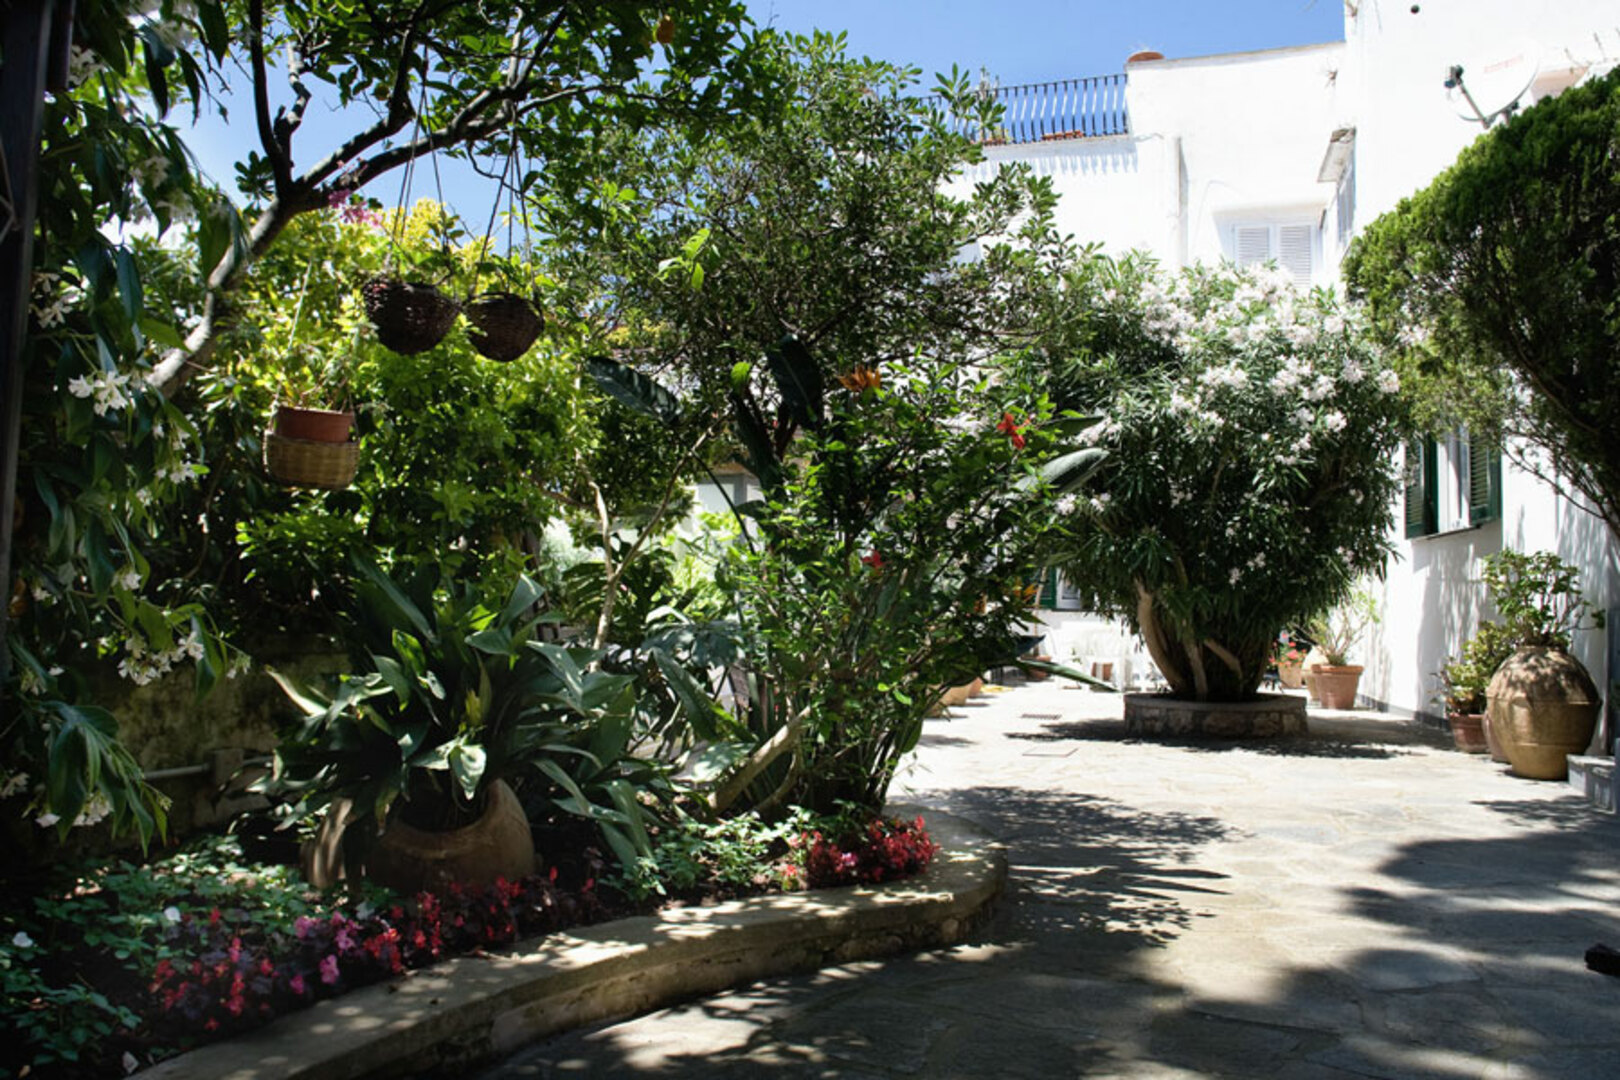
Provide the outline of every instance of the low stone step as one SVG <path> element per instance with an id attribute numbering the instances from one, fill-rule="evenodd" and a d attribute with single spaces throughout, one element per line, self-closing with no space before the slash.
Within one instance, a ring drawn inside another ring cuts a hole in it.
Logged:
<path id="1" fill-rule="evenodd" d="M 1585 798 L 1595 808 L 1606 813 L 1615 814 L 1620 803 L 1620 782 L 1617 778 L 1614 757 L 1568 755 L 1568 784 Z"/>

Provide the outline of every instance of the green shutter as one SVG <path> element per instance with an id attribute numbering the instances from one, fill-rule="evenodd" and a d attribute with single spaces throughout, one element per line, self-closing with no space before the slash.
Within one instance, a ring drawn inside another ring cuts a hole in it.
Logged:
<path id="1" fill-rule="evenodd" d="M 1501 458 L 1499 449 L 1484 437 L 1469 435 L 1469 510 L 1470 524 L 1479 525 L 1500 518 L 1502 511 L 1502 481 Z"/>
<path id="2" fill-rule="evenodd" d="M 1037 604 L 1041 609 L 1053 609 L 1057 606 L 1058 586 L 1058 571 L 1054 568 L 1048 568 L 1042 575 L 1040 591 Z"/>
<path id="3" fill-rule="evenodd" d="M 1406 450 L 1404 503 L 1405 537 L 1410 538 L 1433 534 L 1438 530 L 1437 517 L 1436 448 L 1433 439 L 1417 438 L 1408 443 Z"/>

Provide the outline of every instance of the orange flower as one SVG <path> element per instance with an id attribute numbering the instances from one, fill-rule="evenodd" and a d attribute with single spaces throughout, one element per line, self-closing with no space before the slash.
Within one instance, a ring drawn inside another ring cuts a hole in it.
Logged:
<path id="1" fill-rule="evenodd" d="M 857 364 L 851 373 L 839 377 L 839 382 L 846 389 L 855 393 L 860 393 L 867 389 L 877 389 L 881 387 L 881 375 L 875 368 L 870 368 L 863 364 Z"/>

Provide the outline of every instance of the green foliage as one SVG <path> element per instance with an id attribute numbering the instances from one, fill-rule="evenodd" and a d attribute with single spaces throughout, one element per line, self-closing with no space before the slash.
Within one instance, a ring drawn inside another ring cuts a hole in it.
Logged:
<path id="1" fill-rule="evenodd" d="M 304 715 L 304 721 L 281 739 L 274 774 L 264 789 L 297 799 L 299 813 L 321 808 L 340 796 L 350 799 L 360 824 L 353 834 L 357 852 L 400 799 L 399 814 L 420 829 L 448 829 L 476 820 L 489 785 L 498 779 L 510 781 L 527 807 L 551 806 L 594 823 L 619 858 L 627 863 L 647 850 L 639 793 L 657 786 L 658 770 L 633 754 L 637 700 L 633 677 L 598 670 L 596 653 L 539 641 L 538 586 L 522 576 L 502 603 L 490 603 L 480 588 L 445 580 L 436 565 L 393 579 L 373 564 L 358 563 L 350 625 L 357 673 L 343 676 L 331 694 L 280 681 Z"/>
<path id="2" fill-rule="evenodd" d="M 1603 614 L 1584 601 L 1576 567 L 1550 552 L 1522 553 L 1505 549 L 1485 559 L 1483 579 L 1492 601 L 1514 646 L 1547 646 L 1568 650 L 1573 635 L 1590 616 L 1594 627 L 1604 626 Z"/>
<path id="3" fill-rule="evenodd" d="M 924 716 L 943 690 L 1012 657 L 1032 599 L 1026 586 L 1040 570 L 1051 527 L 1049 488 L 1039 477 L 1065 427 L 1044 401 L 1004 379 L 994 386 L 982 370 L 923 356 L 888 366 L 881 386 L 827 391 L 824 410 L 768 468 L 763 503 L 748 510 L 747 542 L 730 547 L 718 573 L 757 643 L 750 659 L 771 693 L 777 715 L 763 717 L 762 740 L 797 719 L 806 726 L 773 796 L 825 814 L 844 801 L 876 812 L 900 759 L 916 745 Z"/>
<path id="4" fill-rule="evenodd" d="M 1498 668 L 1514 651 L 1516 644 L 1510 630 L 1504 624 L 1486 621 L 1481 623 L 1476 633 L 1464 646 L 1461 658 L 1445 665 L 1439 674 L 1441 697 L 1449 713 L 1467 715 L 1484 713 L 1486 706 L 1488 684 Z"/>
<path id="5" fill-rule="evenodd" d="M 841 36 L 787 37 L 763 30 L 746 51 L 764 98 L 748 111 L 718 121 L 699 140 L 625 128 L 606 133 L 581 158 L 574 188 L 558 185 L 538 207 L 550 238 L 543 254 L 571 310 L 598 312 L 597 327 L 614 329 L 614 354 L 653 376 L 668 372 L 699 415 L 732 409 L 733 389 L 778 451 L 804 416 L 798 399 L 755 401 L 753 385 L 733 386 L 732 374 L 739 364 L 758 365 L 787 334 L 798 338 L 819 369 L 802 390 L 811 396 L 860 363 L 873 367 L 923 351 L 966 358 L 997 351 L 1031 322 L 1027 280 L 1018 271 L 1036 258 L 1037 243 L 1019 249 L 987 240 L 1005 232 L 1049 243 L 1040 212 L 1024 223 L 1018 213 L 1051 206 L 1051 188 L 1022 169 L 1008 167 L 971 189 L 955 183 L 961 170 L 982 160 L 981 150 L 960 131 L 965 113 L 985 106 L 963 75 L 947 81 L 938 99 L 919 96 L 916 71 L 847 55 Z M 959 253 L 983 240 L 987 249 L 980 261 L 962 260 Z"/>
<path id="6" fill-rule="evenodd" d="M 1348 312 L 1325 293 L 1298 294 L 1289 278 L 1275 269 L 1191 268 L 1168 280 L 1144 260 L 1093 258 L 1080 262 L 1068 281 L 1057 333 L 1034 364 L 1049 378 L 1057 405 L 1105 416 L 1084 438 L 1110 453 L 1097 475 L 1103 495 L 1064 503 L 1070 532 L 1061 561 L 1091 609 L 1126 617 L 1141 635 L 1175 694 L 1201 700 L 1244 700 L 1257 690 L 1279 631 L 1341 600 L 1358 574 L 1382 574 L 1395 477 L 1392 466 L 1401 427 L 1396 383 Z"/>
<path id="7" fill-rule="evenodd" d="M 1615 316 L 1620 292 L 1620 189 L 1613 164 L 1620 149 L 1620 73 L 1611 73 L 1523 111 L 1484 135 L 1428 186 L 1373 223 L 1353 245 L 1343 268 L 1353 294 L 1365 298 L 1375 327 L 1388 346 L 1402 351 L 1402 369 L 1423 406 L 1421 417 L 1433 431 L 1461 423 L 1474 432 L 1502 437 L 1505 452 L 1531 471 L 1547 475 L 1547 459 L 1557 463 L 1551 483 L 1571 485 L 1593 503 L 1615 536 L 1620 536 L 1620 441 L 1613 437 L 1615 416 L 1620 414 L 1620 322 Z"/>
<path id="8" fill-rule="evenodd" d="M 244 662 L 221 635 L 248 621 L 305 627 L 326 601 L 311 590 L 361 528 L 410 557 L 472 549 L 452 562 L 509 564 L 523 530 L 535 523 L 544 485 L 575 456 L 570 367 L 554 359 L 498 378 L 467 363 L 436 381 L 381 364 L 371 379 L 413 407 L 408 419 L 366 425 L 385 436 L 367 451 L 379 497 L 360 514 L 351 497 L 290 497 L 263 484 L 259 443 L 270 396 L 348 398 L 363 359 L 291 331 L 294 297 L 305 297 L 305 316 L 321 304 L 298 285 L 306 273 L 330 294 L 352 288 L 354 244 L 305 242 L 324 259 L 291 258 L 294 273 L 267 272 L 257 283 L 282 303 L 228 297 L 253 263 L 291 235 L 289 223 L 336 204 L 358 212 L 354 191 L 407 161 L 399 142 L 406 130 L 523 165 L 515 181 L 527 191 L 574 168 L 569 148 L 591 133 L 621 124 L 692 123 L 752 95 L 747 68 L 730 48 L 743 10 L 722 0 L 563 6 L 552 12 L 512 1 L 476 5 L 336 4 L 82 0 L 75 8 L 67 85 L 46 96 L 38 186 L 40 214 L 27 342 L 15 565 L 0 747 L 9 763 L 44 761 L 58 743 L 63 709 L 86 710 L 84 669 L 114 664 L 140 683 L 194 660 L 199 692 Z M 254 62 L 255 45 L 296 65 L 293 100 L 259 131 L 265 141 L 237 167 L 253 223 L 197 173 L 173 119 L 180 104 L 224 110 L 226 85 L 244 102 L 282 69 Z M 374 124 L 344 141 L 351 157 L 293 152 L 308 92 L 330 102 L 379 105 Z M 253 374 L 227 373 L 190 402 L 166 401 L 148 379 L 174 389 L 222 355 L 239 357 L 257 329 L 274 350 Z M 151 793 L 127 784 L 111 757 L 88 767 L 99 797 L 120 806 Z M 490 403 L 480 422 L 457 426 L 453 414 L 465 401 Z M 654 55 L 665 65 L 653 85 L 627 91 Z M 667 11 L 676 33 L 655 46 L 651 29 Z M 220 333 L 245 312 L 250 322 L 222 351 Z M 145 832 L 160 808 L 116 818 Z M 30 772 L 38 806 L 48 803 L 41 766 Z M 64 822 L 78 819 L 83 805 L 49 805 Z M 346 349 L 356 317 L 336 329 Z M 486 283 L 512 269 L 489 264 Z M 329 304 L 329 323 L 346 308 Z"/>
<path id="9" fill-rule="evenodd" d="M 0 1000 L 18 1038 L 0 1059 L 13 1066 L 27 1065 L 36 1073 L 79 1067 L 89 1073 L 114 1035 L 135 1032 L 141 1021 L 127 1006 L 109 1001 L 110 984 L 131 982 L 144 987 L 158 961 L 182 959 L 165 941 L 164 931 L 185 914 L 206 919 L 211 909 L 229 910 L 233 922 L 250 923 L 264 933 L 291 934 L 296 918 L 317 914 L 317 906 L 292 868 L 249 866 L 234 839 L 209 838 L 148 867 L 116 860 L 75 871 L 61 888 L 36 895 L 28 908 L 0 912 Z"/>
<path id="10" fill-rule="evenodd" d="M 800 837 L 817 828 L 833 831 L 833 822 L 796 807 L 779 820 L 768 822 L 755 813 L 742 813 L 709 823 L 682 815 L 656 833 L 650 854 L 637 861 L 616 884 L 626 895 L 639 900 L 651 895 L 686 894 L 705 888 L 723 892 L 748 892 L 771 886 L 787 890 L 803 887 L 803 853 L 790 845 Z"/>

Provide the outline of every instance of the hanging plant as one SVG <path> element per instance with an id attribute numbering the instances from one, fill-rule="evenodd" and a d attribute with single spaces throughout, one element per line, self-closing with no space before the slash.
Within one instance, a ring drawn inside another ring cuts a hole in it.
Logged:
<path id="1" fill-rule="evenodd" d="M 360 446 L 354 438 L 355 413 L 349 403 L 349 381 L 344 352 L 317 364 L 309 347 L 299 348 L 297 337 L 310 278 L 316 261 L 313 257 L 305 271 L 287 340 L 287 355 L 269 429 L 263 434 L 262 449 L 264 465 L 272 477 L 289 486 L 334 489 L 348 488 L 357 473 Z M 317 402 L 337 407 L 317 407 Z"/>
<path id="2" fill-rule="evenodd" d="M 468 339 L 483 357 L 500 362 L 510 362 L 522 356 L 538 338 L 543 324 L 539 311 L 528 299 L 514 291 L 495 289 L 468 298 L 465 309 L 471 328 Z M 514 285 L 526 275 L 529 261 L 527 255 L 533 245 L 526 216 L 518 211 L 518 192 L 510 182 L 516 163 L 516 143 L 503 164 L 484 236 L 479 246 L 474 271 L 473 289 L 477 287 L 478 276 L 491 269 Z M 507 253 L 505 257 L 490 257 L 490 250 L 494 227 L 503 197 L 507 200 Z M 523 220 L 525 239 L 525 258 L 520 262 L 514 257 L 513 222 Z"/>
<path id="3" fill-rule="evenodd" d="M 459 305 L 434 285 L 415 281 L 405 281 L 389 277 L 376 277 L 365 282 L 360 288 L 367 315 L 382 345 L 397 353 L 410 356 L 427 351 L 440 343 L 450 330 L 459 311 Z"/>
<path id="4" fill-rule="evenodd" d="M 452 327 L 461 306 L 432 282 L 395 276 L 396 261 L 422 274 L 436 274 L 441 281 L 455 269 L 455 259 L 451 245 L 451 221 L 441 213 L 445 203 L 436 158 L 430 151 L 429 160 L 432 166 L 441 214 L 432 230 L 437 234 L 437 246 L 423 254 L 409 250 L 404 242 L 411 185 L 416 163 L 414 159 L 403 168 L 399 204 L 390 233 L 389 253 L 384 273 L 365 281 L 360 288 L 365 309 L 382 345 L 401 355 L 414 355 L 429 350 L 441 342 Z M 419 106 L 413 140 L 420 132 L 422 111 Z"/>
<path id="5" fill-rule="evenodd" d="M 468 301 L 465 311 L 472 328 L 468 336 L 475 349 L 486 358 L 501 362 L 511 362 L 524 354 L 539 336 L 543 323 L 541 315 L 527 299 L 508 291 L 485 292 Z"/>

